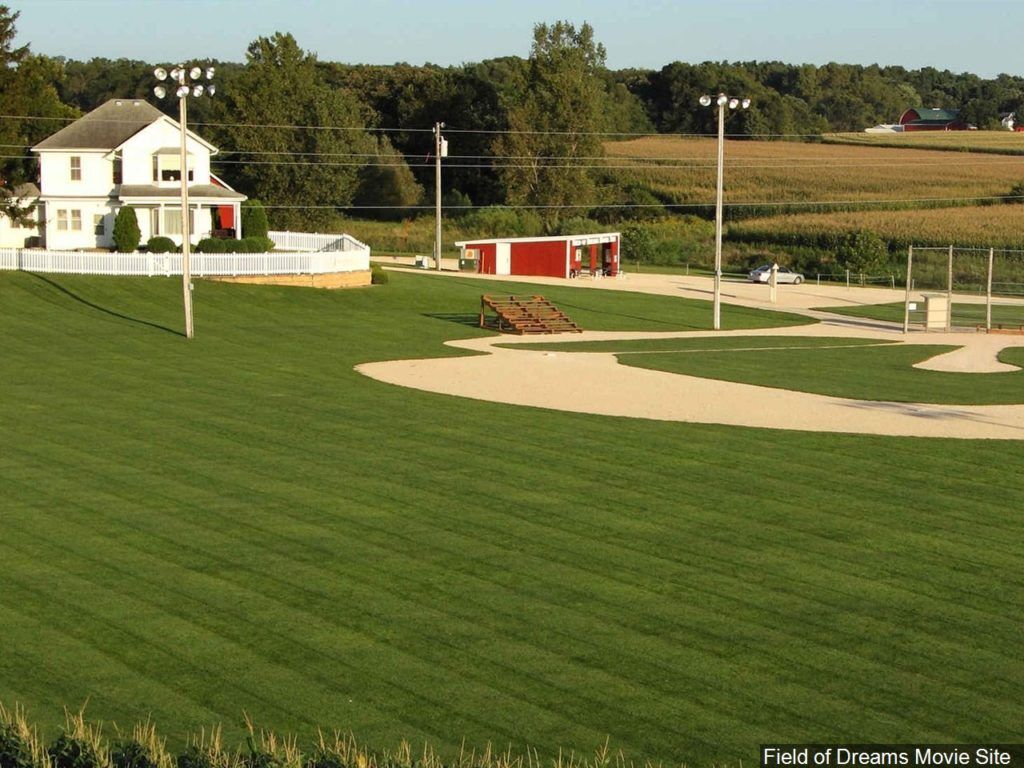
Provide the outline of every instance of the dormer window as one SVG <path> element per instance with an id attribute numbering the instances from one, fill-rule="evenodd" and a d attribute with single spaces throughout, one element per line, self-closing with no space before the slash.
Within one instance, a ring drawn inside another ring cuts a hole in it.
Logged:
<path id="1" fill-rule="evenodd" d="M 176 148 L 165 148 L 157 151 L 153 156 L 153 182 L 158 183 L 181 182 L 181 173 L 180 150 Z M 189 153 L 186 157 L 188 168 L 188 181 L 194 181 L 194 172 L 195 158 Z"/>
<path id="2" fill-rule="evenodd" d="M 81 156 L 70 156 L 70 181 L 81 181 Z"/>

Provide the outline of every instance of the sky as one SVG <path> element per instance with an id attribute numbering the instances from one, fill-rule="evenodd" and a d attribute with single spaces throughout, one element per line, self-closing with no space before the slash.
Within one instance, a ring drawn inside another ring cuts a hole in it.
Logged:
<path id="1" fill-rule="evenodd" d="M 378 64 L 398 63 L 454 65 L 507 55 L 528 56 L 534 23 L 562 19 L 594 26 L 596 38 L 606 46 L 608 67 L 658 69 L 671 62 L 777 60 L 789 63 L 897 64 L 908 68 L 933 67 L 991 77 L 999 73 L 1024 75 L 1024 49 L 1021 45 L 1024 5 L 1020 0 L 727 0 L 591 0 L 587 2 L 567 0 L 474 0 L 189 0 L 0 0 L 19 15 L 17 44 L 29 43 L 33 52 L 82 60 L 94 57 L 129 58 L 162 63 L 211 58 L 242 62 L 249 41 L 279 31 L 292 33 L 301 47 L 326 61 Z"/>

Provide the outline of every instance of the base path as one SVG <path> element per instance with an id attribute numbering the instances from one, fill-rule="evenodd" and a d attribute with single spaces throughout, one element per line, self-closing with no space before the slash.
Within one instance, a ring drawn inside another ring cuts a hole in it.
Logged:
<path id="1" fill-rule="evenodd" d="M 384 382 L 428 391 L 496 402 L 614 416 L 792 430 L 967 439 L 1024 439 L 1024 405 L 960 406 L 856 400 L 689 376 L 621 365 L 613 353 L 535 351 L 495 346 L 537 342 L 537 338 L 500 336 L 448 342 L 451 346 L 484 354 L 470 356 L 379 362 L 356 366 L 361 373 Z M 802 336 L 867 338 L 916 344 L 952 345 L 960 348 L 924 362 L 919 367 L 978 374 L 1014 369 L 996 360 L 997 352 L 1008 345 L 1024 345 L 1024 337 L 996 336 L 974 333 L 913 334 L 905 337 L 893 326 L 831 316 L 814 325 L 724 332 L 658 333 L 593 332 L 547 337 L 545 341 L 592 341 L 621 339 L 726 336 Z M 603 390 L 617 396 L 588 399 L 580 395 L 580 381 L 601 381 Z M 791 312 L 802 302 L 790 303 Z M 786 286 L 794 291 L 806 286 Z"/>

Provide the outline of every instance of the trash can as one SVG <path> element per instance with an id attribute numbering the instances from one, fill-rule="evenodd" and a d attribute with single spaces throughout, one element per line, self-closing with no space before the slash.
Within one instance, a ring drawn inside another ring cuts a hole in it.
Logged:
<path id="1" fill-rule="evenodd" d="M 924 294 L 925 310 L 925 326 L 926 330 L 946 330 L 949 326 L 949 298 L 947 294 L 934 293 L 936 294 Z"/>

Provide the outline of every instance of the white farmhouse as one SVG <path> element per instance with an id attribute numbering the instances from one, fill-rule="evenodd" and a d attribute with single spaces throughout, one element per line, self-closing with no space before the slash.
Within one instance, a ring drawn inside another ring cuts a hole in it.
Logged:
<path id="1" fill-rule="evenodd" d="M 144 101 L 135 99 L 112 99 L 31 148 L 40 158 L 40 230 L 44 247 L 55 250 L 111 248 L 114 218 L 123 205 L 135 209 L 144 244 L 152 236 L 165 236 L 181 244 L 181 199 L 180 124 Z M 217 233 L 240 238 L 240 202 L 246 199 L 210 172 L 210 158 L 218 149 L 188 130 L 186 140 L 190 225 L 193 242 Z"/>

